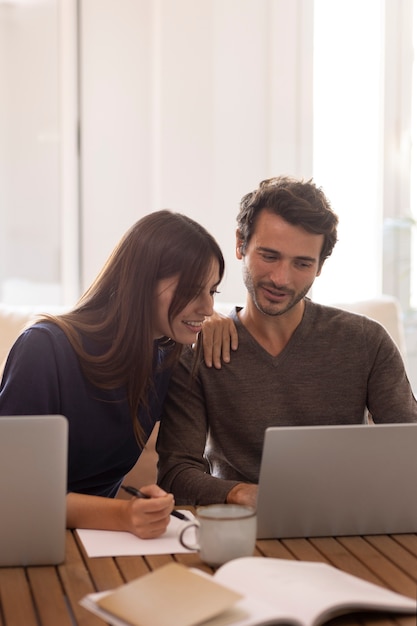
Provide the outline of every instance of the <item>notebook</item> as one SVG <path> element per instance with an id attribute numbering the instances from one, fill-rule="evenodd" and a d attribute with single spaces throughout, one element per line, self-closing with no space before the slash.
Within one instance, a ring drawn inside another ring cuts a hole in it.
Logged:
<path id="1" fill-rule="evenodd" d="M 258 538 L 274 538 L 403 533 L 417 533 L 417 424 L 401 424 L 297 427 L 273 427 L 266 430 L 260 471 L 257 506 Z"/>
<path id="2" fill-rule="evenodd" d="M 64 561 L 65 551 L 67 469 L 68 423 L 64 416 L 50 415 L 48 416 L 0 416 L 0 498 L 1 504 L 0 527 L 0 566 L 18 566 L 56 564 Z"/>

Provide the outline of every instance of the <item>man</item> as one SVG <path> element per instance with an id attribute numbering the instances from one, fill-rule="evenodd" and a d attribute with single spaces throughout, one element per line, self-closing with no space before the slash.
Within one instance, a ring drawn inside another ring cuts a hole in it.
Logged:
<path id="1" fill-rule="evenodd" d="M 219 370 L 200 364 L 195 374 L 192 350 L 186 350 L 172 378 L 163 413 L 157 447 L 159 455 L 158 482 L 165 490 L 173 493 L 177 504 L 201 504 L 223 502 L 255 505 L 264 431 L 270 426 L 342 424 L 365 423 L 369 411 L 374 422 L 417 422 L 417 404 L 407 379 L 401 355 L 388 334 L 379 323 L 362 316 L 314 303 L 306 296 L 336 243 L 338 219 L 322 191 L 312 183 L 279 177 L 261 182 L 258 189 L 244 196 L 241 202 L 236 237 L 236 256 L 241 261 L 247 294 L 245 307 L 234 311 L 231 316 L 237 328 L 239 347 Z"/>

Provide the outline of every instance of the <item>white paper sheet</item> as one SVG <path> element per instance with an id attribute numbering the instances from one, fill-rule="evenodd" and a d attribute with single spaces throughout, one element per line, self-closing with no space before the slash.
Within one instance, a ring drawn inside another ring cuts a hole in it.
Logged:
<path id="1" fill-rule="evenodd" d="M 128 555 L 149 555 L 183 553 L 193 552 L 182 546 L 178 538 L 179 531 L 186 522 L 172 516 L 166 532 L 161 537 L 154 539 L 141 539 L 128 532 L 111 531 L 87 529 L 77 529 L 76 531 L 89 557 L 127 556 Z M 190 529 L 187 533 L 187 541 L 194 542 L 192 534 L 194 529 Z M 195 518 L 190 511 L 182 511 L 190 520 Z"/>

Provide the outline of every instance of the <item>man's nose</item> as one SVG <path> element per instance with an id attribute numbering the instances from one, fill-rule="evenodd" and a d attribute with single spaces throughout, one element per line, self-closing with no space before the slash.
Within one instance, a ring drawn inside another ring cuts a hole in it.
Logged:
<path id="1" fill-rule="evenodd" d="M 291 272 L 290 263 L 281 260 L 274 264 L 274 266 L 271 270 L 270 276 L 275 285 L 285 285 L 289 283 L 291 279 Z"/>

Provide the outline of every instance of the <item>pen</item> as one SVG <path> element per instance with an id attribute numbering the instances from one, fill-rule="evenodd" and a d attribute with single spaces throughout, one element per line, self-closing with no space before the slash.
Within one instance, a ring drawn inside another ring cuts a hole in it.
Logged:
<path id="1" fill-rule="evenodd" d="M 128 486 L 122 485 L 120 487 L 128 493 L 138 498 L 149 499 L 151 497 L 146 495 L 136 488 L 132 486 Z M 171 515 L 185 521 L 190 521 L 190 519 L 179 511 L 173 510 L 171 513 Z"/>

